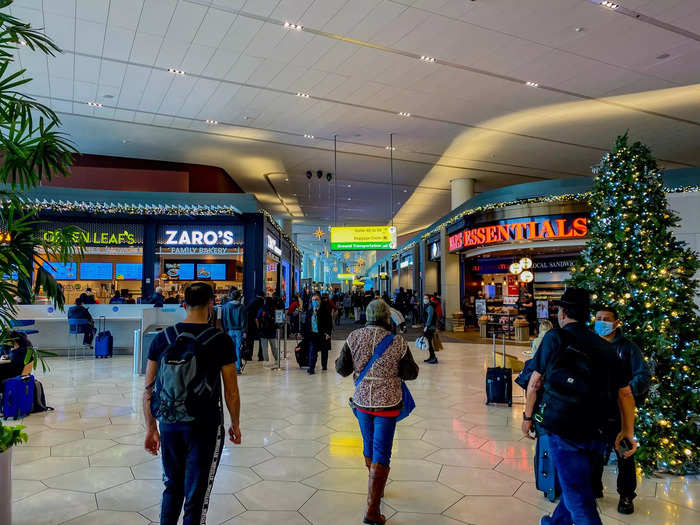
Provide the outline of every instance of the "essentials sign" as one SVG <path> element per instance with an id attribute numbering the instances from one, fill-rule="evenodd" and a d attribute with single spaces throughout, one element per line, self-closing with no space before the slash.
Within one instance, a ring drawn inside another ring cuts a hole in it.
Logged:
<path id="1" fill-rule="evenodd" d="M 588 218 L 579 216 L 566 218 L 536 217 L 531 220 L 524 220 L 485 226 L 464 230 L 449 237 L 449 252 L 465 248 L 478 247 L 493 244 L 527 240 L 529 241 L 555 239 L 579 238 L 586 237 L 588 233 Z"/>

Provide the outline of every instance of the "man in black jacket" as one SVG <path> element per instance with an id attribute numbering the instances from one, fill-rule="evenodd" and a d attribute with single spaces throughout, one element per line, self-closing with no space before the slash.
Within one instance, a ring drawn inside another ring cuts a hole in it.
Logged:
<path id="1" fill-rule="evenodd" d="M 645 400 L 650 384 L 651 374 L 639 348 L 632 342 L 623 336 L 621 329 L 621 323 L 615 310 L 610 307 L 597 311 L 594 328 L 596 333 L 614 346 L 625 373 L 631 379 L 629 384 L 637 407 Z M 617 489 L 620 496 L 618 507 L 618 512 L 622 514 L 632 514 L 634 510 L 633 500 L 636 496 L 636 469 L 634 456 L 627 458 L 618 458 L 618 466 Z M 608 446 L 602 459 L 596 479 L 596 484 L 595 488 L 598 496 L 602 496 L 602 483 L 603 467 L 609 456 L 615 436 L 612 432 L 608 437 Z M 619 417 L 611 421 L 611 429 L 619 428 Z"/>
<path id="2" fill-rule="evenodd" d="M 312 297 L 311 304 L 307 311 L 303 329 L 304 337 L 309 341 L 309 367 L 307 371 L 308 374 L 314 374 L 316 365 L 318 352 L 320 351 L 322 355 L 322 369 L 327 371 L 328 353 L 331 339 L 332 327 L 332 320 L 330 308 L 327 302 L 322 302 L 321 297 L 319 293 L 315 293 Z"/>
<path id="3" fill-rule="evenodd" d="M 88 322 L 85 324 L 77 325 L 76 333 L 80 333 L 84 334 L 83 341 L 83 345 L 92 345 L 92 343 L 95 331 L 93 318 L 87 308 L 83 306 L 83 299 L 80 297 L 75 300 L 75 305 L 69 308 L 67 315 L 67 319 L 82 319 Z"/>
<path id="4" fill-rule="evenodd" d="M 257 315 L 264 303 L 264 296 L 262 292 L 258 292 L 255 299 L 246 307 L 246 319 L 247 335 L 245 343 L 249 346 L 250 353 L 253 354 L 255 341 L 260 339 L 256 322 Z M 263 361 L 262 347 L 259 343 L 258 354 L 258 360 Z"/>

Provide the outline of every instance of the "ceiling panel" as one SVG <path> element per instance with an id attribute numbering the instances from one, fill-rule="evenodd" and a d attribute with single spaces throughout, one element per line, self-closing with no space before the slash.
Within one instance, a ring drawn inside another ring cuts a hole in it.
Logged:
<path id="1" fill-rule="evenodd" d="M 144 0 L 119 0 L 119 2 L 111 2 L 109 11 L 108 26 L 118 28 L 126 29 L 136 32 L 144 3 Z"/>
<path id="2" fill-rule="evenodd" d="M 142 10 L 138 26 L 138 31 L 147 33 L 163 37 L 167 31 L 174 12 L 179 0 L 145 0 Z"/>
<path id="3" fill-rule="evenodd" d="M 120 60 L 128 60 L 136 33 L 132 30 L 110 25 L 108 25 L 104 40 L 104 45 L 102 53 L 104 57 Z"/>

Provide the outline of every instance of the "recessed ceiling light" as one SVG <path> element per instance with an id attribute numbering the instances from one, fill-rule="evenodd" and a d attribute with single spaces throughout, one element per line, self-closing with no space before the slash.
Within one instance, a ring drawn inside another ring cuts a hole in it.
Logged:
<path id="1" fill-rule="evenodd" d="M 19 45 L 23 46 L 27 46 L 27 42 L 23 40 L 19 40 L 18 43 Z"/>
<path id="2" fill-rule="evenodd" d="M 303 98 L 310 98 L 310 93 L 298 92 L 297 91 L 296 96 Z"/>
<path id="3" fill-rule="evenodd" d="M 185 71 L 180 69 L 172 68 L 168 68 L 167 72 L 179 75 L 184 75 L 185 73 Z"/>
<path id="4" fill-rule="evenodd" d="M 612 2 L 608 0 L 605 0 L 601 1 L 600 5 L 609 9 L 616 10 L 620 7 L 620 5 L 616 3 Z"/>
<path id="5" fill-rule="evenodd" d="M 124 139 L 120 142 L 122 142 L 122 144 L 127 144 L 130 142 L 126 139 Z"/>
<path id="6" fill-rule="evenodd" d="M 104 97 L 102 98 L 109 99 L 113 99 L 114 97 L 114 95 L 110 94 L 106 94 L 102 96 Z"/>
<path id="7" fill-rule="evenodd" d="M 284 23 L 284 27 L 291 30 L 301 31 L 303 28 L 303 26 L 299 24 L 296 24 L 285 21 Z"/>
<path id="8" fill-rule="evenodd" d="M 351 188 L 351 184 L 347 184 L 347 188 Z"/>
<path id="9" fill-rule="evenodd" d="M 406 112 L 399 112 L 398 115 L 404 117 L 410 117 L 411 115 L 410 113 Z"/>
<path id="10" fill-rule="evenodd" d="M 403 192 L 406 193 L 409 191 L 406 189 L 404 189 Z"/>
<path id="11" fill-rule="evenodd" d="M 285 178 L 284 181 L 285 182 L 289 182 L 289 178 Z"/>
<path id="12" fill-rule="evenodd" d="M 207 124 L 214 125 L 218 124 L 218 121 L 210 119 L 208 119 L 205 121 Z"/>
<path id="13" fill-rule="evenodd" d="M 660 59 L 665 59 L 670 57 L 670 54 L 668 53 L 664 53 L 659 55 L 655 58 Z"/>
<path id="14" fill-rule="evenodd" d="M 101 103 L 90 101 L 86 103 L 89 105 L 87 106 L 96 107 L 103 107 L 103 104 Z"/>
<path id="15" fill-rule="evenodd" d="M 584 30 L 584 28 L 582 27 L 576 27 L 575 30 L 577 32 L 583 32 Z"/>
<path id="16" fill-rule="evenodd" d="M 298 194 L 294 193 L 291 195 L 296 197 L 297 195 Z"/>
<path id="17" fill-rule="evenodd" d="M 351 201 L 351 197 L 348 197 L 347 200 L 350 201 Z"/>
<path id="18" fill-rule="evenodd" d="M 395 151 L 396 149 L 396 147 L 386 146 L 385 149 L 388 150 Z"/>
<path id="19" fill-rule="evenodd" d="M 524 84 L 529 87 L 539 87 L 539 84 L 536 82 L 530 81 L 528 81 Z"/>
<path id="20" fill-rule="evenodd" d="M 308 139 L 314 139 L 315 137 L 313 135 L 309 134 L 304 134 L 304 137 Z"/>
<path id="21" fill-rule="evenodd" d="M 436 62 L 436 58 L 424 55 L 420 57 L 420 60 L 426 62 L 430 63 L 434 63 Z"/>

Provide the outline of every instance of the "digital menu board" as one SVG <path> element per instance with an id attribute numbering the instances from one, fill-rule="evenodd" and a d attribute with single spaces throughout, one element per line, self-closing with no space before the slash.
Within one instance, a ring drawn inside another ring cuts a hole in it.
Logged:
<path id="1" fill-rule="evenodd" d="M 226 279 L 226 264 L 197 264 L 197 280 L 217 280 L 222 281 Z"/>
<path id="2" fill-rule="evenodd" d="M 113 277 L 113 263 L 97 262 L 84 262 L 80 264 L 80 280 L 111 280 Z"/>
<path id="3" fill-rule="evenodd" d="M 165 271 L 169 279 L 174 280 L 194 280 L 194 263 L 165 263 Z"/>
<path id="4" fill-rule="evenodd" d="M 115 266 L 116 280 L 142 280 L 143 267 L 141 263 L 116 263 Z"/>
<path id="5" fill-rule="evenodd" d="M 53 276 L 57 280 L 77 280 L 77 263 L 67 263 L 53 262 L 49 263 L 45 262 L 42 265 L 43 269 Z"/>
<path id="6" fill-rule="evenodd" d="M 13 280 L 17 281 L 18 279 L 18 274 L 17 272 L 13 272 L 11 275 L 3 274 L 3 279 L 6 280 Z"/>

